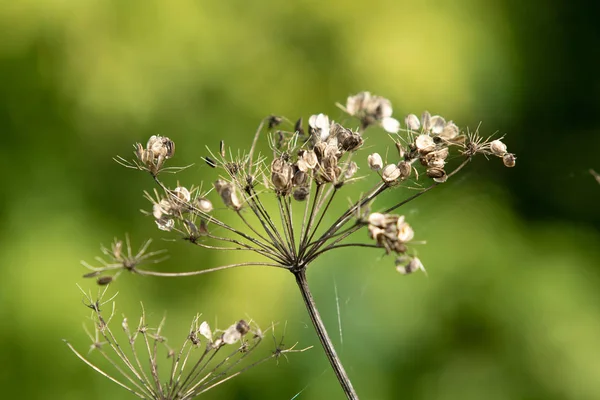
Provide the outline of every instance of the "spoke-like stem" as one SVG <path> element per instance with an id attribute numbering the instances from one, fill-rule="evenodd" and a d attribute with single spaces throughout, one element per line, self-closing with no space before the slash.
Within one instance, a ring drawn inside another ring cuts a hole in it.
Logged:
<path id="1" fill-rule="evenodd" d="M 350 380 L 335 350 L 332 342 L 327 332 L 309 288 L 306 276 L 306 270 L 303 268 L 293 273 L 300 291 L 314 327 L 328 359 L 347 398 L 353 400 L 359 398 L 354 389 Z"/>
<path id="2" fill-rule="evenodd" d="M 154 271 L 142 270 L 136 268 L 132 271 L 140 275 L 156 276 L 165 277 L 179 277 L 199 275 L 214 272 L 220 270 L 229 269 L 238 267 L 249 266 L 266 266 L 284 268 L 279 264 L 270 263 L 262 262 L 249 262 L 245 263 L 231 264 L 208 269 L 195 271 L 183 272 L 176 272 L 172 273 L 166 272 L 158 272 Z"/>

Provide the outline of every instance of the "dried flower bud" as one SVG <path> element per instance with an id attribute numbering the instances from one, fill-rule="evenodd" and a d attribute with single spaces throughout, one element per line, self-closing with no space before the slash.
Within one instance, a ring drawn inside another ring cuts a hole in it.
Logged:
<path id="1" fill-rule="evenodd" d="M 237 211 L 241 209 L 242 205 L 241 201 L 240 201 L 234 186 L 230 183 L 220 179 L 214 183 L 214 187 L 221 197 L 225 205 Z"/>
<path id="2" fill-rule="evenodd" d="M 430 121 L 431 123 L 431 133 L 435 135 L 438 135 L 442 133 L 445 127 L 446 123 L 445 119 L 443 117 L 436 115 L 437 116 L 432 116 Z"/>
<path id="3" fill-rule="evenodd" d="M 412 169 L 412 168 L 409 162 L 405 161 L 402 161 L 397 164 L 400 172 L 400 177 L 401 179 L 405 179 L 409 177 L 411 173 Z"/>
<path id="4" fill-rule="evenodd" d="M 113 281 L 113 277 L 111 276 L 103 276 L 97 278 L 97 284 L 101 286 L 107 285 L 111 283 Z"/>
<path id="5" fill-rule="evenodd" d="M 301 116 L 296 122 L 294 128 L 295 132 L 297 132 L 299 136 L 304 136 L 305 133 L 302 124 L 303 126 L 303 121 Z"/>
<path id="6" fill-rule="evenodd" d="M 407 261 L 406 257 L 399 257 L 396 261 L 396 268 L 398 272 L 404 275 L 412 273 L 418 270 L 425 271 L 424 267 L 422 263 L 418 257 L 414 257 Z"/>
<path id="7" fill-rule="evenodd" d="M 349 163 L 344 174 L 345 179 L 350 179 L 355 175 L 358 170 L 358 167 L 356 163 L 356 162 L 353 162 L 353 161 Z"/>
<path id="8" fill-rule="evenodd" d="M 507 153 L 503 155 L 503 162 L 505 166 L 511 168 L 515 166 L 516 164 L 516 158 L 514 154 L 510 153 Z"/>
<path id="9" fill-rule="evenodd" d="M 448 122 L 439 135 L 439 137 L 445 140 L 451 140 L 455 138 L 459 135 L 459 130 L 458 126 L 451 121 L 449 122 Z"/>
<path id="10" fill-rule="evenodd" d="M 365 108 L 364 104 L 370 101 L 371 95 L 369 92 L 361 92 L 353 96 L 350 96 L 347 98 L 346 109 L 350 115 L 355 116 Z"/>
<path id="11" fill-rule="evenodd" d="M 499 140 L 495 140 L 490 143 L 489 147 L 492 154 L 497 156 L 502 157 L 506 154 L 507 150 L 507 146 L 501 141 Z"/>
<path id="12" fill-rule="evenodd" d="M 383 161 L 381 157 L 378 153 L 374 153 L 368 156 L 368 164 L 370 169 L 376 171 L 380 171 L 383 167 Z"/>
<path id="13" fill-rule="evenodd" d="M 415 143 L 416 148 L 422 153 L 427 153 L 433 151 L 435 148 L 435 144 L 432 137 L 426 134 L 421 134 L 416 138 Z"/>
<path id="14" fill-rule="evenodd" d="M 434 167 L 430 167 L 432 168 L 427 169 L 427 173 L 428 177 L 433 178 L 434 182 L 442 183 L 446 181 L 447 179 L 447 175 L 444 169 L 442 168 Z"/>
<path id="15" fill-rule="evenodd" d="M 167 137 L 157 136 L 159 135 L 154 135 L 148 140 L 146 148 L 153 153 L 155 158 L 162 157 L 166 159 L 171 158 L 174 154 L 175 150 L 175 146 L 174 142 Z"/>
<path id="16" fill-rule="evenodd" d="M 212 211 L 213 209 L 213 205 L 211 201 L 206 198 L 200 198 L 196 199 L 196 206 L 201 212 L 208 213 Z"/>
<path id="17" fill-rule="evenodd" d="M 309 119 L 309 127 L 311 128 L 311 132 L 318 138 L 323 141 L 329 137 L 330 129 L 330 124 L 328 116 L 321 113 L 317 115 L 312 115 Z"/>
<path id="18" fill-rule="evenodd" d="M 405 122 L 409 130 L 415 131 L 419 130 L 420 126 L 420 122 L 418 117 L 414 114 L 410 114 L 405 118 Z"/>
<path id="19" fill-rule="evenodd" d="M 389 164 L 383 169 L 382 173 L 382 177 L 384 181 L 384 182 L 389 183 L 395 182 L 400 176 L 401 174 L 399 168 L 394 164 Z"/>
<path id="20" fill-rule="evenodd" d="M 309 195 L 309 189 L 305 187 L 297 187 L 293 192 L 293 196 L 296 201 L 303 201 L 307 199 Z"/>
<path id="21" fill-rule="evenodd" d="M 351 152 L 356 150 L 361 147 L 364 142 L 360 134 L 351 131 L 343 127 L 344 131 L 338 133 L 338 140 L 343 151 Z"/>
<path id="22" fill-rule="evenodd" d="M 340 168 L 337 163 L 337 157 L 330 155 L 322 160 L 320 172 L 320 176 L 327 182 L 337 182 L 342 172 Z"/>
<path id="23" fill-rule="evenodd" d="M 190 193 L 188 189 L 184 187 L 177 187 L 173 190 L 173 194 L 180 200 L 185 202 L 189 202 L 191 198 L 191 197 Z"/>

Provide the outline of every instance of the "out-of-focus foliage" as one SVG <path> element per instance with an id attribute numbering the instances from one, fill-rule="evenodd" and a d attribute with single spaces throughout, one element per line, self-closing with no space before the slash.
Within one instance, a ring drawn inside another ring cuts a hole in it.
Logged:
<path id="1" fill-rule="evenodd" d="M 160 267 L 166 270 L 239 261 L 239 255 L 211 254 L 181 243 L 163 242 L 152 221 L 137 211 L 149 206 L 140 194 L 152 185 L 150 177 L 121 168 L 110 158 L 130 153 L 132 144 L 154 134 L 168 135 L 178 144 L 175 164 L 197 163 L 179 178 L 199 184 L 207 168 L 200 160 L 206 144 L 216 149 L 219 140 L 246 147 L 260 118 L 272 113 L 294 118 L 324 111 L 337 118 L 333 103 L 363 89 L 391 98 L 397 116 L 428 109 L 473 129 L 481 123 L 482 134 L 498 132 L 519 158 L 513 170 L 480 159 L 460 175 L 402 210 L 426 245 L 417 249 L 430 275 L 402 277 L 379 252 L 349 251 L 324 258 L 308 272 L 317 300 L 358 393 L 365 399 L 600 399 L 600 305 L 599 187 L 587 169 L 600 170 L 598 125 L 592 113 L 600 108 L 600 88 L 597 82 L 598 30 L 592 14 L 573 2 L 459 1 L 297 1 L 293 2 L 181 1 L 22 0 L 0 4 L 0 167 L 2 172 L 0 246 L 0 355 L 2 395 L 11 399 L 126 399 L 129 395 L 75 359 L 59 339 L 67 338 L 85 350 L 86 342 L 80 323 L 87 314 L 74 283 L 92 286 L 81 278 L 80 258 L 92 259 L 100 245 L 128 231 L 135 244 L 154 236 L 156 246 L 170 250 L 171 258 Z M 166 310 L 171 337 L 184 336 L 196 311 L 224 326 L 247 315 L 263 325 L 287 321 L 286 343 L 318 344 L 292 278 L 287 272 L 256 268 L 179 280 L 122 276 L 117 283 L 119 312 L 136 315 L 141 299 L 158 320 Z M 259 367 L 207 394 L 206 398 L 287 398 L 310 399 L 341 398 L 341 392 L 318 346 L 310 351 Z M 388 140 L 381 130 L 370 132 L 367 145 L 383 147 Z M 336 289 L 340 306 L 341 336 L 337 324 Z"/>

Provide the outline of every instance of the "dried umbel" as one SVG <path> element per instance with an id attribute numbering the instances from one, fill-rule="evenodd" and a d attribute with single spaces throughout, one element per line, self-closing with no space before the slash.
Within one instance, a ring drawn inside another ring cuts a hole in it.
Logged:
<path id="1" fill-rule="evenodd" d="M 112 324 L 116 317 L 114 297 L 104 300 L 107 288 L 99 293 L 96 300 L 84 292 L 84 304 L 91 310 L 93 327 L 91 331 L 86 328 L 86 332 L 91 342 L 89 352 L 86 357 L 67 341 L 67 346 L 86 364 L 110 380 L 141 399 L 183 400 L 192 399 L 256 366 L 285 354 L 304 351 L 309 348 L 294 350 L 295 345 L 288 348 L 276 343 L 275 349 L 256 361 L 248 361 L 262 341 L 265 333 L 252 322 L 247 322 L 242 319 L 222 331 L 213 332 L 206 321 L 200 322 L 199 314 L 193 318 L 190 329 L 182 335 L 183 343 L 180 348 L 171 348 L 167 339 L 162 333 L 165 322 L 164 317 L 156 327 L 149 327 L 144 307 L 138 324 L 134 327 L 130 327 L 128 319 L 124 317 L 118 330 L 113 330 Z M 108 361 L 106 368 L 101 365 L 96 359 Z M 104 307 L 112 311 L 107 315 L 103 312 Z"/>
<path id="2" fill-rule="evenodd" d="M 443 183 L 448 182 L 477 155 L 500 157 L 507 167 L 515 166 L 515 156 L 508 152 L 502 138 L 484 138 L 477 132 L 464 134 L 455 123 L 441 116 L 425 112 L 419 117 L 412 113 L 404 119 L 406 127 L 402 130 L 388 99 L 365 92 L 348 97 L 345 107 L 340 106 L 351 117 L 349 122 L 334 122 L 324 112 L 309 116 L 306 136 L 301 117 L 291 124 L 288 119 L 271 116 L 264 119 L 255 133 L 249 149 L 229 149 L 221 140 L 218 150 L 203 157 L 210 167 L 204 169 L 210 182 L 208 191 L 177 183 L 174 189 L 157 176 L 174 147 L 170 140 L 154 138 L 145 150 L 140 145 L 133 162 L 119 161 L 129 167 L 150 172 L 157 189 L 154 196 L 146 195 L 153 205 L 147 214 L 153 217 L 160 229 L 176 233 L 186 241 L 206 249 L 250 252 L 265 259 L 185 272 L 142 272 L 158 276 L 185 276 L 203 274 L 217 270 L 252 265 L 269 266 L 288 270 L 293 274 L 329 360 L 346 395 L 354 400 L 357 396 L 328 336 L 310 293 L 305 272 L 321 255 L 335 250 L 356 246 L 373 248 L 396 257 L 396 270 L 403 274 L 425 270 L 414 250 L 414 231 L 402 215 L 394 214 L 395 210 Z M 366 129 L 374 126 L 383 128 L 392 134 L 389 148 L 363 155 Z M 391 206 L 376 208 L 378 196 L 399 187 L 406 188 L 409 194 Z M 355 192 L 345 192 L 346 186 L 371 179 L 371 186 Z M 360 229 L 366 229 L 372 241 L 368 243 L 350 240 Z M 255 155 L 261 139 L 266 137 L 270 148 L 268 154 Z M 237 330 L 232 328 L 227 337 L 235 338 Z M 350 195 L 350 206 L 345 205 Z M 138 267 L 133 272 L 141 273 Z"/>

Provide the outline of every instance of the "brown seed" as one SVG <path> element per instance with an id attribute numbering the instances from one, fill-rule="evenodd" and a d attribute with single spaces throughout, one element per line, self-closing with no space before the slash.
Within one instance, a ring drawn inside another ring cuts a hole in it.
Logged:
<path id="1" fill-rule="evenodd" d="M 97 279 L 97 284 L 101 286 L 103 286 L 109 284 L 113 281 L 113 277 L 111 276 L 102 276 Z"/>
<path id="2" fill-rule="evenodd" d="M 515 166 L 516 164 L 516 158 L 514 154 L 510 153 L 506 153 L 503 157 L 503 162 L 505 166 L 511 168 Z"/>
<path id="3" fill-rule="evenodd" d="M 293 192 L 293 196 L 296 201 L 303 201 L 307 199 L 309 195 L 309 192 L 308 188 L 304 187 L 297 187 Z"/>
<path id="4" fill-rule="evenodd" d="M 447 179 L 447 175 L 444 169 L 436 167 L 432 167 L 432 168 L 427 169 L 427 173 L 428 177 L 433 178 L 434 181 L 437 182 L 441 183 L 446 181 Z"/>
<path id="5" fill-rule="evenodd" d="M 244 320 L 240 320 L 236 325 L 236 330 L 243 336 L 247 334 L 249 332 L 250 328 L 249 324 Z"/>

